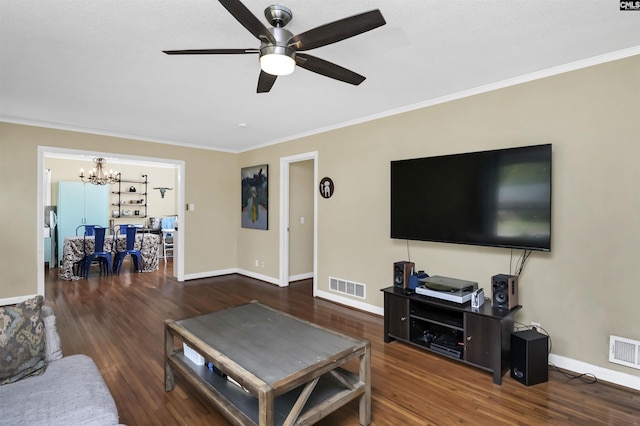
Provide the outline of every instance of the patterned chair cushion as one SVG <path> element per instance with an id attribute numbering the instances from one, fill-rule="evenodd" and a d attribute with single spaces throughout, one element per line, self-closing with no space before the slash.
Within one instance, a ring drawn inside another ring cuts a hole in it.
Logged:
<path id="1" fill-rule="evenodd" d="M 0 385 L 14 382 L 26 377 L 42 374 L 46 369 L 45 350 L 45 336 L 44 323 L 41 317 L 41 310 L 43 303 L 43 296 L 36 297 L 15 305 L 0 307 Z"/>

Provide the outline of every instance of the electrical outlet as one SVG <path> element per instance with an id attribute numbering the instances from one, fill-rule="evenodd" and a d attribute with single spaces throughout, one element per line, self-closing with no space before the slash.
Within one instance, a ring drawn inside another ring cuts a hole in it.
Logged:
<path id="1" fill-rule="evenodd" d="M 263 260 L 261 263 L 260 261 L 260 267 L 263 268 L 264 268 L 265 263 L 264 262 Z"/>
<path id="2" fill-rule="evenodd" d="M 537 322 L 531 321 L 530 323 L 531 327 L 537 331 L 540 331 L 541 327 L 541 324 Z"/>

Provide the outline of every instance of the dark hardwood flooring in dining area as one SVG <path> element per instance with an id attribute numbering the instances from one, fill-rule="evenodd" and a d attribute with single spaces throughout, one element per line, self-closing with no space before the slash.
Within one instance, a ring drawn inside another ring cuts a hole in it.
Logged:
<path id="1" fill-rule="evenodd" d="M 327 328 L 372 342 L 372 425 L 448 425 L 452 424 L 493 425 L 531 425 L 544 424 L 567 425 L 640 425 L 640 392 L 599 381 L 593 384 L 567 377 L 555 369 L 550 370 L 548 382 L 527 387 L 505 375 L 501 386 L 494 384 L 490 373 L 396 342 L 385 344 L 383 340 L 383 318 L 312 297 L 312 280 L 299 281 L 284 288 L 239 275 L 232 275 L 195 280 L 181 283 L 171 276 L 171 261 L 160 260 L 160 270 L 149 273 L 133 273 L 128 262 L 119 276 L 99 276 L 97 271 L 92 271 L 89 278 L 76 281 L 59 281 L 56 268 L 46 270 L 45 298 L 54 307 L 64 355 L 82 353 L 93 357 L 117 404 L 121 423 L 128 425 L 223 425 L 230 424 L 177 373 L 175 390 L 168 392 L 164 391 L 164 320 L 186 318 L 254 300 Z M 358 425 L 358 402 L 354 401 L 317 423 L 326 426 Z M 348 368 L 355 370 L 358 364 L 348 364 Z"/>

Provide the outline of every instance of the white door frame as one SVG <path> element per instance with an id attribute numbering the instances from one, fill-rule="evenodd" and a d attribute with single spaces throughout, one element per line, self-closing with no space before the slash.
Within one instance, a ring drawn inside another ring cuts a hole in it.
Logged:
<path id="1" fill-rule="evenodd" d="M 289 168 L 291 163 L 312 160 L 314 161 L 314 170 L 313 174 L 314 186 L 314 198 L 313 247 L 313 296 L 315 297 L 317 289 L 317 272 L 318 218 L 318 192 L 316 189 L 318 186 L 318 152 L 315 151 L 306 153 L 280 158 L 280 251 L 279 255 L 280 261 L 280 273 L 279 286 L 284 287 L 289 285 L 289 185 Z"/>

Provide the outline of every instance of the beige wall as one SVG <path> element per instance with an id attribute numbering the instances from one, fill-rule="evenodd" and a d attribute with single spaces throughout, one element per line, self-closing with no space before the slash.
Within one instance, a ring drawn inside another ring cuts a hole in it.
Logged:
<path id="1" fill-rule="evenodd" d="M 109 144 L 109 151 L 145 156 L 152 148 L 158 157 L 185 160 L 187 201 L 199 204 L 195 212 L 186 213 L 186 268 L 191 273 L 233 268 L 279 278 L 279 158 L 317 150 L 319 177 L 330 176 L 336 185 L 335 196 L 318 202 L 318 289 L 329 294 L 328 276 L 359 282 L 367 285 L 366 305 L 382 308 L 381 289 L 392 284 L 392 262 L 407 259 L 407 242 L 389 239 L 389 161 L 398 159 L 545 143 L 553 143 L 553 224 L 551 253 L 533 252 L 520 278 L 520 310 L 517 321 L 538 321 L 553 337 L 553 353 L 638 377 L 639 371 L 607 362 L 609 333 L 640 340 L 636 319 L 637 265 L 640 242 L 640 169 L 637 165 L 640 129 L 636 117 L 640 102 L 640 55 L 520 85 L 236 155 L 0 123 L 0 221 L 13 225 L 0 227 L 3 241 L 9 241 L 13 250 L 0 258 L 2 272 L 0 297 L 34 292 L 36 265 L 36 146 L 43 145 L 76 148 Z M 423 242 L 409 242 L 412 262 L 429 273 L 477 281 L 487 289 L 491 275 L 510 271 L 510 250 Z M 270 207 L 268 232 L 239 228 L 239 171 L 241 167 L 269 163 Z M 264 259 L 264 268 L 255 268 L 256 255 Z M 15 215 L 16 204 L 24 210 L 23 215 Z"/>
<path id="2" fill-rule="evenodd" d="M 392 285 L 392 265 L 394 261 L 407 259 L 407 242 L 389 239 L 389 164 L 390 160 L 546 143 L 553 143 L 553 224 L 551 253 L 533 252 L 520 278 L 520 302 L 524 307 L 516 317 L 522 323 L 539 322 L 552 336 L 554 354 L 638 376 L 638 370 L 608 363 L 609 334 L 640 340 L 636 319 L 638 282 L 637 263 L 640 249 L 640 171 L 636 161 L 640 156 L 640 126 L 636 117 L 640 104 L 640 56 L 621 60 L 305 138 L 241 154 L 240 163 L 270 163 L 271 206 L 278 207 L 278 161 L 280 157 L 318 150 L 319 177 L 330 176 L 336 185 L 335 195 L 329 200 L 320 199 L 318 209 L 318 290 L 329 293 L 329 276 L 364 283 L 367 287 L 366 303 L 381 308 L 383 299 L 380 289 Z M 432 275 L 442 275 L 476 281 L 488 290 L 491 275 L 510 272 L 511 252 L 505 249 L 410 241 L 411 260 Z M 259 245 L 273 248 L 273 262 L 277 262 L 278 224 L 272 221 L 269 232 L 261 235 Z M 243 248 L 256 241 L 242 234 L 239 239 L 239 266 L 247 265 L 251 260 L 243 255 Z M 277 268 L 267 272 L 277 278 Z"/>
<path id="3" fill-rule="evenodd" d="M 149 158 L 180 160 L 185 162 L 185 200 L 196 205 L 196 211 L 187 211 L 179 230 L 185 233 L 185 275 L 235 268 L 237 264 L 237 228 L 239 224 L 236 201 L 239 193 L 239 183 L 237 177 L 237 156 L 233 154 L 111 137 L 4 123 L 0 123 L 0 221 L 11 225 L 0 227 L 1 237 L 12 250 L 3 251 L 0 257 L 0 300 L 37 293 L 37 269 L 43 266 L 37 263 L 37 230 L 41 225 L 37 220 L 38 146 L 97 151 L 102 148 L 108 153 Z"/>

